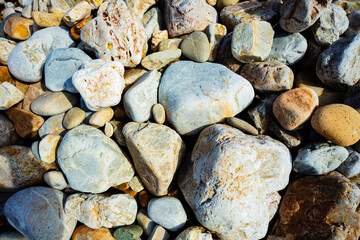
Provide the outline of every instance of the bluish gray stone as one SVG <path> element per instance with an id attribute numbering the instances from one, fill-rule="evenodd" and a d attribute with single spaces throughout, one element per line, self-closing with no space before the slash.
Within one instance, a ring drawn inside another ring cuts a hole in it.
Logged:
<path id="1" fill-rule="evenodd" d="M 343 162 L 341 164 L 336 170 L 341 173 L 348 178 L 352 177 L 360 173 L 360 153 L 350 147 L 345 148 L 348 150 L 349 154 L 348 158 Z"/>
<path id="2" fill-rule="evenodd" d="M 149 217 L 155 222 L 167 229 L 171 231 L 177 231 L 182 228 L 186 224 L 187 216 L 181 202 L 177 198 L 173 197 L 166 196 L 164 197 L 151 199 L 148 205 L 147 209 Z"/>
<path id="3" fill-rule="evenodd" d="M 80 67 L 83 63 L 92 60 L 88 55 L 81 50 L 76 48 L 60 48 L 52 51 L 48 57 L 46 61 L 44 70 L 45 80 L 45 84 L 48 89 L 52 91 L 61 91 L 65 90 L 74 93 L 78 92 L 72 83 L 72 76 Z"/>
<path id="4" fill-rule="evenodd" d="M 65 27 L 49 27 L 35 32 L 29 39 L 19 44 L 13 49 L 9 55 L 8 60 L 8 66 L 10 73 L 20 80 L 26 82 L 37 82 L 41 80 L 43 73 L 44 65 L 48 56 L 54 49 L 59 48 L 67 48 L 75 46 L 75 42 L 71 37 L 69 33 L 69 29 Z"/>
<path id="5" fill-rule="evenodd" d="M 353 12 L 347 16 L 349 21 L 349 26 L 345 33 L 343 34 L 347 37 L 349 37 L 357 34 L 360 33 L 360 10 L 358 10 Z"/>
<path id="6" fill-rule="evenodd" d="M 215 63 L 197 63 L 190 61 L 179 61 L 168 67 L 161 80 L 159 88 L 159 102 L 163 105 L 166 110 L 168 120 L 179 134 L 185 134 L 190 135 L 195 134 L 208 125 L 218 122 L 228 117 L 232 117 L 239 113 L 251 103 L 254 97 L 254 90 L 251 84 L 247 80 L 223 66 Z"/>
<path id="7" fill-rule="evenodd" d="M 307 42 L 305 38 L 299 33 L 289 33 L 283 31 L 275 33 L 272 46 L 271 51 L 266 61 L 277 61 L 285 64 L 290 65 L 294 64 L 303 58 L 307 49 Z"/>
<path id="8" fill-rule="evenodd" d="M 349 154 L 346 148 L 344 147 L 329 143 L 312 143 L 299 150 L 296 158 L 293 163 L 293 170 L 299 173 L 307 175 L 320 175 L 334 170 L 344 161 L 348 158 Z"/>

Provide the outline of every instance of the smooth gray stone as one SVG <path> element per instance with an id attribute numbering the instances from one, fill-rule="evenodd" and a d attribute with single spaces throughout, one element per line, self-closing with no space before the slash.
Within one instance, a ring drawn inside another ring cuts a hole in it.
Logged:
<path id="1" fill-rule="evenodd" d="M 152 8 L 144 14 L 144 16 L 142 20 L 142 22 L 144 26 L 146 34 L 148 40 L 151 39 L 152 34 L 157 31 L 159 31 L 164 28 L 162 28 L 163 17 L 161 12 L 159 8 L 155 7 Z"/>
<path id="2" fill-rule="evenodd" d="M 292 65 L 294 64 L 303 58 L 307 49 L 307 42 L 305 38 L 299 33 L 289 33 L 283 31 L 275 33 L 271 50 L 271 51 L 266 61 L 277 61 L 283 63 L 287 65 Z"/>
<path id="3" fill-rule="evenodd" d="M 344 147 L 329 143 L 311 143 L 304 147 L 299 150 L 295 159 L 293 163 L 293 170 L 296 172 L 307 175 L 320 175 L 334 170 L 344 161 L 348 158 L 349 154 L 346 148 Z"/>
<path id="4" fill-rule="evenodd" d="M 134 175 L 134 170 L 128 158 L 113 140 L 109 138 L 101 131 L 93 127 L 86 125 L 81 125 L 72 129 L 66 134 L 61 143 L 57 152 L 58 163 L 66 176 L 69 184 L 74 189 L 83 192 L 99 193 L 107 191 L 109 188 L 131 180 Z"/>
<path id="5" fill-rule="evenodd" d="M 185 224 L 187 220 L 187 216 L 185 210 L 182 205 L 182 204 L 177 198 L 173 197 L 166 196 L 164 197 L 151 199 L 148 205 L 147 210 L 149 217 L 155 222 L 167 229 L 171 231 L 177 231 L 182 228 Z"/>
<path id="6" fill-rule="evenodd" d="M 13 49 L 9 55 L 8 60 L 8 66 L 10 73 L 20 80 L 26 82 L 37 82 L 42 79 L 44 65 L 48 56 L 53 49 L 60 48 L 67 48 L 75 46 L 75 42 L 70 36 L 68 28 L 64 27 L 48 27 L 35 32 L 29 39 L 19 44 Z"/>
<path id="7" fill-rule="evenodd" d="M 40 141 L 34 141 L 31 146 L 31 150 L 34 156 L 39 160 L 41 160 L 39 152 L 39 145 Z"/>
<path id="8" fill-rule="evenodd" d="M 360 10 L 357 10 L 347 16 L 349 20 L 349 26 L 345 33 L 343 34 L 347 37 L 353 36 L 354 35 L 360 33 Z"/>
<path id="9" fill-rule="evenodd" d="M 348 149 L 349 154 L 348 158 L 343 162 L 342 161 L 341 165 L 335 170 L 341 173 L 348 178 L 352 177 L 360 173 L 360 153 L 350 147 L 346 147 L 347 151 Z"/>
<path id="10" fill-rule="evenodd" d="M 12 226 L 25 236 L 31 239 L 36 240 L 54 239 L 61 240 L 69 240 L 75 228 L 77 221 L 65 213 L 64 208 L 65 200 L 67 196 L 62 192 L 58 190 L 46 187 L 38 187 L 32 187 L 19 191 L 10 197 L 7 201 L 4 208 L 4 212 L 7 219 Z"/>
<path id="11" fill-rule="evenodd" d="M 45 79 L 45 84 L 48 89 L 52 91 L 61 91 L 65 90 L 74 93 L 78 92 L 72 83 L 72 76 L 80 67 L 83 63 L 92 60 L 88 55 L 81 50 L 76 48 L 60 48 L 52 51 L 48 57 L 45 63 L 44 71 Z"/>
<path id="12" fill-rule="evenodd" d="M 323 52 L 319 56 L 316 67 L 316 71 L 317 75 L 322 82 L 326 85 L 331 87 L 337 90 L 344 90 L 351 86 L 355 85 L 360 79 L 359 75 L 360 63 L 360 54 L 358 54 L 360 51 L 360 33 L 351 37 L 343 38 L 339 40 L 334 43 L 328 48 Z"/>
<path id="13" fill-rule="evenodd" d="M 254 89 L 248 81 L 220 64 L 212 63 L 197 63 L 190 61 L 179 61 L 168 67 L 161 80 L 159 88 L 159 102 L 163 105 L 166 110 L 168 120 L 179 134 L 184 134 L 191 135 L 195 134 L 208 125 L 218 122 L 227 117 L 232 117 L 239 113 L 251 103 L 254 97 Z"/>
<path id="14" fill-rule="evenodd" d="M 193 32 L 181 42 L 180 46 L 182 53 L 182 54 L 191 60 L 198 62 L 205 62 L 209 59 L 210 53 L 210 46 L 208 38 L 205 33 L 201 32 Z"/>
<path id="15" fill-rule="evenodd" d="M 4 232 L 0 233 L 0 240 L 27 240 L 29 239 L 21 234 L 22 233 L 16 232 L 11 232 L 7 231 L 9 232 Z"/>

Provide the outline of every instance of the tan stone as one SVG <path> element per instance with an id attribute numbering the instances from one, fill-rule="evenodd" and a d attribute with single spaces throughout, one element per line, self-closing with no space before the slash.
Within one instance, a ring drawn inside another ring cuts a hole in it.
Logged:
<path id="1" fill-rule="evenodd" d="M 22 109 L 31 111 L 30 110 L 30 106 L 32 102 L 33 101 L 39 96 L 46 92 L 46 88 L 41 82 L 37 82 L 39 83 L 31 84 L 26 90 L 23 102 Z"/>
<path id="2" fill-rule="evenodd" d="M 63 20 L 65 24 L 69 27 L 71 27 L 76 24 L 85 19 L 89 17 L 91 13 L 91 8 L 90 4 L 86 1 L 82 1 L 78 3 L 66 12 L 63 16 Z"/>
<path id="3" fill-rule="evenodd" d="M 77 107 L 75 107 L 71 109 L 65 114 L 65 116 L 63 120 L 63 126 L 67 129 L 71 129 L 81 124 L 85 118 L 86 114 L 85 111 Z"/>
<path id="4" fill-rule="evenodd" d="M 258 135 L 259 133 L 257 129 L 250 124 L 246 122 L 245 121 L 235 117 L 229 117 L 231 118 L 227 118 L 227 123 L 236 128 L 246 133 L 253 135 Z"/>
<path id="5" fill-rule="evenodd" d="M 54 162 L 56 159 L 56 155 L 57 149 L 59 145 L 61 140 L 61 136 L 56 134 L 51 134 L 47 135 L 40 141 L 39 146 L 39 153 L 41 160 L 45 162 L 50 163 Z"/>
<path id="6" fill-rule="evenodd" d="M 34 11 L 32 13 L 32 17 L 34 21 L 38 26 L 43 27 L 53 27 L 60 26 L 61 21 L 62 21 L 63 14 L 61 13 L 51 13 Z"/>
<path id="7" fill-rule="evenodd" d="M 125 91 L 129 88 L 134 84 L 135 84 L 138 79 L 144 74 L 148 72 L 147 70 L 139 68 L 130 68 L 125 70 L 124 78 L 125 82 L 125 86 L 124 91 Z"/>
<path id="8" fill-rule="evenodd" d="M 166 39 L 160 42 L 158 46 L 158 51 L 170 50 L 174 50 L 179 49 L 179 46 L 182 40 L 183 39 L 178 38 L 175 38 L 171 39 Z"/>
<path id="9" fill-rule="evenodd" d="M 195 227 L 190 227 L 181 232 L 175 239 L 176 240 L 213 240 L 211 233 L 205 230 L 205 228 L 201 227 L 193 226 Z"/>
<path id="10" fill-rule="evenodd" d="M 170 239 L 170 235 L 162 226 L 158 225 L 154 227 L 153 231 L 149 237 L 148 240 L 168 240 Z"/>
<path id="11" fill-rule="evenodd" d="M 163 124 L 164 123 L 166 119 L 166 115 L 165 110 L 163 106 L 160 104 L 159 103 L 155 104 L 152 108 L 152 112 L 155 122 L 159 124 Z"/>
<path id="12" fill-rule="evenodd" d="M 31 29 L 34 22 L 33 20 L 24 18 L 22 17 L 11 17 L 5 22 L 4 29 L 5 33 L 12 38 L 18 40 L 25 40 L 29 38 L 30 38 L 32 31 Z"/>
<path id="13" fill-rule="evenodd" d="M 8 82 L 14 85 L 16 84 L 15 81 L 11 75 L 9 71 L 7 66 L 0 66 L 0 84 L 4 82 Z"/>
<path id="14" fill-rule="evenodd" d="M 332 142 L 341 146 L 349 146 L 354 144 L 360 140 L 360 113 L 351 107 L 343 104 L 331 104 L 322 107 L 315 111 L 311 119 L 311 124 L 314 129 L 321 135 Z"/>
<path id="15" fill-rule="evenodd" d="M 1 51 L 0 58 L 0 63 L 6 65 L 7 65 L 7 60 L 9 55 L 12 50 L 13 49 L 14 49 L 17 44 L 16 42 L 3 38 L 0 38 L 0 53 Z"/>
<path id="16" fill-rule="evenodd" d="M 108 228 L 92 229 L 84 225 L 82 225 L 75 229 L 75 230 L 72 236 L 72 240 L 115 240 L 112 235 Z"/>
<path id="17" fill-rule="evenodd" d="M 134 176 L 128 183 L 130 188 L 134 191 L 139 192 L 145 189 L 144 188 L 144 187 L 139 177 L 138 176 Z"/>
<path id="18" fill-rule="evenodd" d="M 159 0 L 125 0 L 130 11 L 132 15 L 136 17 L 137 19 L 141 20 L 144 14 L 152 5 L 156 4 Z"/>
<path id="19" fill-rule="evenodd" d="M 347 14 L 350 14 L 355 11 L 360 10 L 360 2 L 357 0 L 335 0 L 333 3 L 341 7 L 345 10 Z"/>
<path id="20" fill-rule="evenodd" d="M 32 138 L 36 136 L 39 129 L 44 122 L 44 119 L 41 117 L 32 113 L 32 112 L 25 110 L 13 108 L 6 110 L 6 113 L 10 120 L 14 123 L 16 131 L 22 138 Z"/>
<path id="21" fill-rule="evenodd" d="M 175 50 L 165 50 L 160 52 L 156 52 L 146 56 L 141 62 L 142 66 L 149 70 L 154 70 L 154 69 L 158 70 L 173 62 L 179 58 L 183 52 L 179 49 Z"/>
<path id="22" fill-rule="evenodd" d="M 158 46 L 161 41 L 168 39 L 168 31 L 166 30 L 160 30 L 162 31 L 157 31 L 152 34 L 151 43 L 151 49 L 154 53 L 155 52 L 158 50 Z"/>
<path id="23" fill-rule="evenodd" d="M 114 133 L 114 128 L 112 124 L 108 122 L 106 122 L 104 128 L 104 132 L 107 137 L 112 137 Z"/>
<path id="24" fill-rule="evenodd" d="M 112 108 L 103 108 L 105 109 L 101 109 L 93 114 L 92 115 L 90 118 L 89 122 L 91 126 L 98 127 L 96 128 L 102 127 L 113 118 L 114 114 L 114 112 Z"/>
<path id="25" fill-rule="evenodd" d="M 230 5 L 233 5 L 239 2 L 239 0 L 217 0 L 217 7 L 220 9 Z"/>
<path id="26" fill-rule="evenodd" d="M 144 232 L 145 235 L 149 236 L 154 228 L 156 224 L 154 221 L 149 218 L 145 209 L 142 209 L 138 212 L 137 217 L 137 221 L 142 228 L 143 228 Z"/>
<path id="27" fill-rule="evenodd" d="M 206 0 L 206 1 L 209 5 L 214 6 L 216 5 L 217 0 Z"/>

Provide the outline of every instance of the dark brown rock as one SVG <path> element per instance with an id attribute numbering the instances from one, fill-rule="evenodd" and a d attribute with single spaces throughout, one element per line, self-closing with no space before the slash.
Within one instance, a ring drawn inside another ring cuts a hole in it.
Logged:
<path id="1" fill-rule="evenodd" d="M 242 65 L 242 64 L 233 57 L 231 47 L 232 35 L 234 34 L 230 33 L 224 37 L 220 46 L 218 52 L 215 62 L 219 63 L 223 65 L 229 69 L 234 72 L 238 72 L 240 69 Z"/>

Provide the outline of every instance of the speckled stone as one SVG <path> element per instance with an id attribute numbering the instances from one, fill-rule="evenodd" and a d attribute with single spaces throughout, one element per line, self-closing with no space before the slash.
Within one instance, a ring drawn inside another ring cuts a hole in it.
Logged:
<path id="1" fill-rule="evenodd" d="M 61 114 L 55 115 L 50 117 L 43 123 L 38 132 L 38 133 L 41 139 L 42 138 L 49 134 L 58 134 L 62 135 L 65 131 L 65 129 L 62 123 L 65 115 L 65 113 L 63 113 Z"/>
<path id="2" fill-rule="evenodd" d="M 205 230 L 205 228 L 196 226 L 192 227 L 190 227 L 181 232 L 175 239 L 176 240 L 188 240 L 192 239 L 197 240 L 213 240 L 211 233 Z"/>
<path id="3" fill-rule="evenodd" d="M 131 226 L 127 226 L 119 227 L 119 228 L 115 230 L 114 235 L 115 239 L 118 240 L 133 240 L 142 239 L 140 238 L 143 233 L 143 228 L 138 225 L 129 225 Z"/>

